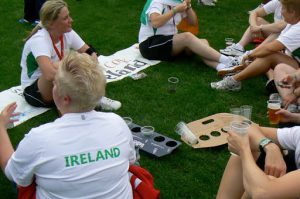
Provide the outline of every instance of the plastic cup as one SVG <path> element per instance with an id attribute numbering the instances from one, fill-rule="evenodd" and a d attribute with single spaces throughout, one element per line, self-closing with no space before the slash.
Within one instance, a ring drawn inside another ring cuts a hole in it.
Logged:
<path id="1" fill-rule="evenodd" d="M 281 105 L 281 101 L 279 100 L 268 100 L 268 106 L 267 104 L 268 109 L 269 123 L 272 124 L 278 124 L 281 118 L 280 119 L 280 115 L 274 113 L 276 113 L 279 109 L 280 111 Z"/>
<path id="2" fill-rule="evenodd" d="M 232 38 L 225 38 L 225 42 L 226 46 L 230 46 L 234 43 L 234 39 Z"/>
<path id="3" fill-rule="evenodd" d="M 230 113 L 234 115 L 232 119 L 232 121 L 238 121 L 242 118 L 240 118 L 241 112 L 241 108 L 239 107 L 232 107 L 234 108 L 230 108 Z"/>
<path id="4" fill-rule="evenodd" d="M 245 122 L 234 121 L 232 122 L 231 123 L 231 131 L 232 131 L 241 135 L 246 135 L 247 133 L 247 131 L 250 126 L 249 124 Z"/>
<path id="5" fill-rule="evenodd" d="M 145 136 L 150 137 L 152 134 L 153 136 L 154 130 L 155 130 L 153 126 L 143 126 L 141 129 L 141 133 Z"/>
<path id="6" fill-rule="evenodd" d="M 127 117 L 123 117 L 123 119 L 129 128 L 131 125 L 133 120 L 131 119 L 133 118 Z"/>
<path id="7" fill-rule="evenodd" d="M 251 120 L 252 110 L 252 106 L 248 105 L 244 105 L 240 107 L 241 113 L 241 115 L 248 119 L 250 122 Z"/>
<path id="8" fill-rule="evenodd" d="M 179 79 L 176 77 L 169 77 L 168 80 L 168 91 L 171 93 L 175 93 L 177 88 L 178 82 L 179 84 Z"/>
<path id="9" fill-rule="evenodd" d="M 182 138 L 186 140 L 189 144 L 193 145 L 198 143 L 198 139 L 197 138 L 190 130 L 187 126 L 186 123 L 181 121 L 181 122 L 178 123 L 175 128 L 175 132 L 180 135 L 181 135 Z"/>

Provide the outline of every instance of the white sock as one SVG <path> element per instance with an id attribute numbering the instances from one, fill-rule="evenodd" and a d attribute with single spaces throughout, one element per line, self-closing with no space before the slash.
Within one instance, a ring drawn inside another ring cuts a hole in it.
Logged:
<path id="1" fill-rule="evenodd" d="M 220 59 L 219 57 L 219 62 L 226 65 L 227 64 L 232 60 L 227 56 L 221 54 Z"/>
<path id="2" fill-rule="evenodd" d="M 217 72 L 218 71 L 223 69 L 226 68 L 226 65 L 222 64 L 224 63 L 219 63 L 216 67 Z"/>
<path id="3" fill-rule="evenodd" d="M 236 46 L 238 49 L 244 51 L 244 47 L 239 43 L 237 43 Z"/>

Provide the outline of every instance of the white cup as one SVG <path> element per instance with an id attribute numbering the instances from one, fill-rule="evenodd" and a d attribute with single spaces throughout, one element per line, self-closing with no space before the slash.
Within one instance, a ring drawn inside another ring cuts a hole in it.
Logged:
<path id="1" fill-rule="evenodd" d="M 234 39 L 232 38 L 225 38 L 225 42 L 226 46 L 230 46 L 234 43 Z"/>
<path id="2" fill-rule="evenodd" d="M 153 134 L 155 129 L 154 128 L 153 126 L 143 126 L 141 129 L 141 133 L 145 136 L 149 137 Z"/>
<path id="3" fill-rule="evenodd" d="M 179 78 L 175 77 L 169 77 L 168 80 L 168 85 L 169 83 L 168 87 L 168 91 L 171 93 L 175 93 L 177 88 L 177 86 L 179 82 Z"/>
<path id="4" fill-rule="evenodd" d="M 185 122 L 180 121 L 182 122 L 180 122 L 178 123 L 175 128 L 175 132 L 180 135 L 181 135 L 182 138 L 186 140 L 192 145 L 193 145 L 198 143 L 198 139 L 197 138 L 190 130 L 185 123 Z"/>
<path id="5" fill-rule="evenodd" d="M 240 107 L 241 111 L 241 115 L 248 119 L 250 122 L 251 120 L 252 110 L 252 106 L 248 105 L 244 105 Z"/>
<path id="6" fill-rule="evenodd" d="M 248 129 L 250 126 L 248 123 L 239 121 L 234 121 L 232 122 L 231 123 L 231 131 L 232 131 L 241 135 L 246 135 L 248 131 Z"/>
<path id="7" fill-rule="evenodd" d="M 129 127 L 130 127 L 133 121 L 132 118 L 128 117 L 123 117 L 123 119 L 127 125 Z"/>

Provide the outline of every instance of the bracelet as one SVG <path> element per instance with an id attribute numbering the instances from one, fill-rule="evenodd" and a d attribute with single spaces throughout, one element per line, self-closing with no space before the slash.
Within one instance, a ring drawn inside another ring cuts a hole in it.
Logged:
<path id="1" fill-rule="evenodd" d="M 190 3 L 189 6 L 188 5 L 187 10 L 191 9 L 192 7 L 192 5 Z"/>
<path id="2" fill-rule="evenodd" d="M 176 8 L 172 8 L 173 16 L 175 16 L 176 12 L 177 14 Z"/>

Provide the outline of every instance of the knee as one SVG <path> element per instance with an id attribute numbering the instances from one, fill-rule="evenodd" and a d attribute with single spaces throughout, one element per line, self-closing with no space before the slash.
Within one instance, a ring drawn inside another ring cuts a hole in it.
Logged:
<path id="1" fill-rule="evenodd" d="M 192 33 L 188 32 L 181 33 L 182 35 L 182 39 L 187 43 L 192 41 L 196 38 L 195 37 Z"/>
<path id="2" fill-rule="evenodd" d="M 290 66 L 286 64 L 282 63 L 281 63 L 277 65 L 276 65 L 274 69 L 274 74 L 278 74 L 289 73 L 295 72 L 296 70 Z"/>

